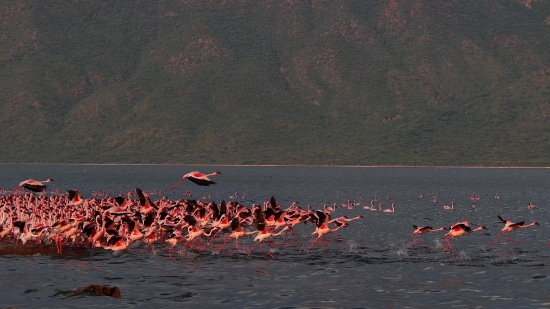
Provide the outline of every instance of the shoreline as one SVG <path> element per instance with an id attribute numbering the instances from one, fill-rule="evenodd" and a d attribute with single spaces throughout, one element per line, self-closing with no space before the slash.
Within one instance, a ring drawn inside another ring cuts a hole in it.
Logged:
<path id="1" fill-rule="evenodd" d="M 405 165 L 319 165 L 281 164 L 144 164 L 122 163 L 0 163 L 0 165 L 63 165 L 86 166 L 211 166 L 234 167 L 333 167 L 356 168 L 459 168 L 466 169 L 464 168 L 477 169 L 475 168 L 484 169 L 545 169 L 550 168 L 550 166 L 442 166 L 420 165 L 411 165 L 413 166 Z"/>

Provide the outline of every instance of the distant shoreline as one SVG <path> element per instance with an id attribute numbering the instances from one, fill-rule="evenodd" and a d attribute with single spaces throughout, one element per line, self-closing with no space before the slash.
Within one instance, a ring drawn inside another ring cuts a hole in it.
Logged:
<path id="1" fill-rule="evenodd" d="M 292 164 L 288 165 L 280 164 L 252 164 L 248 165 L 244 164 L 141 164 L 119 163 L 0 163 L 0 165 L 65 165 L 98 166 L 201 166 L 244 167 L 336 167 L 359 168 L 466 168 L 477 169 L 481 168 L 486 169 L 543 169 L 550 168 L 550 166 L 529 166 L 531 167 L 523 166 L 440 166 L 418 165 L 413 166 L 401 165 L 304 165 Z"/>

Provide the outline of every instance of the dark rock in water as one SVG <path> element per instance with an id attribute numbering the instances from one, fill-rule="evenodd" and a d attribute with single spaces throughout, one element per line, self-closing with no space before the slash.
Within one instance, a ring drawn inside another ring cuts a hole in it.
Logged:
<path id="1" fill-rule="evenodd" d="M 87 293 L 100 296 L 110 296 L 116 298 L 121 298 L 120 288 L 116 287 L 112 287 L 97 285 L 89 285 L 84 287 L 79 287 L 75 290 L 78 292 Z"/>

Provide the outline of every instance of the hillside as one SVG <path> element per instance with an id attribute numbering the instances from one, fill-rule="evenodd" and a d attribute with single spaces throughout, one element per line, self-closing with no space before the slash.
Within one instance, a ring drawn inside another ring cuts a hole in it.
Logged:
<path id="1" fill-rule="evenodd" d="M 470 0 L 459 1 L 405 0 L 371 0 L 316 1 L 282 0 L 79 1 L 6 0 L 0 3 L 0 162 L 235 164 L 276 164 L 549 166 L 550 143 L 550 1 Z"/>

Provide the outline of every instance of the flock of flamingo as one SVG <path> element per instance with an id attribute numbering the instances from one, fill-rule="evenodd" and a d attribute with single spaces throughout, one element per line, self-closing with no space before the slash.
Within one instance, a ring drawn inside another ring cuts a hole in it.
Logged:
<path id="1" fill-rule="evenodd" d="M 295 202 L 285 208 L 278 204 L 274 197 L 260 205 L 253 204 L 250 208 L 235 201 L 217 203 L 191 199 L 168 200 L 165 196 L 154 202 L 148 193 L 137 188 L 126 196 L 110 197 L 107 193 L 104 197 L 83 198 L 79 190 L 67 190 L 68 194 L 45 194 L 46 184 L 55 180 L 37 181 L 32 179 L 24 181 L 7 195 L 0 196 L 0 241 L 16 244 L 55 244 L 57 253 L 62 254 L 64 246 L 73 246 L 100 248 L 116 251 L 127 250 L 132 242 L 141 242 L 146 244 L 165 243 L 169 245 L 169 257 L 177 245 L 182 244 L 182 248 L 205 250 L 204 246 L 209 245 L 220 235 L 226 238 L 215 247 L 220 253 L 228 242 L 233 240 L 233 249 L 245 251 L 249 256 L 259 244 L 259 250 L 273 258 L 273 254 L 263 249 L 262 245 L 271 238 L 286 233 L 294 233 L 293 227 L 301 223 L 313 223 L 313 240 L 308 251 L 316 244 L 326 240 L 327 235 L 348 226 L 351 221 L 364 218 L 360 216 L 352 218 L 345 216 L 331 218 L 336 207 L 324 206 L 323 210 L 303 209 Z M 422 234 L 441 231 L 448 231 L 445 235 L 444 252 L 452 253 L 451 239 L 486 229 L 483 225 L 472 230 L 467 220 L 453 224 L 449 229 L 443 227 L 434 229 L 428 226 L 413 226 L 412 246 L 418 244 L 425 246 L 421 239 Z M 208 186 L 216 183 L 209 178 L 221 173 L 204 174 L 196 171 L 184 175 L 171 189 L 175 189 L 181 182 L 187 179 L 201 186 Z M 529 223 L 513 221 L 497 216 L 505 224 L 493 244 L 504 234 L 508 234 L 507 241 L 520 241 L 510 239 L 510 233 L 515 229 L 539 226 L 537 222 Z M 247 235 L 255 235 L 253 247 L 247 248 L 238 246 L 238 239 Z M 395 204 L 389 209 L 383 209 L 380 202 L 379 210 L 385 212 L 395 212 Z M 349 201 L 341 207 L 353 208 L 354 202 Z M 363 207 L 372 211 L 377 210 L 371 200 L 371 205 Z M 203 245 L 200 240 L 209 236 L 208 242 Z M 446 206 L 446 210 L 454 210 L 454 201 L 451 207 Z"/>

